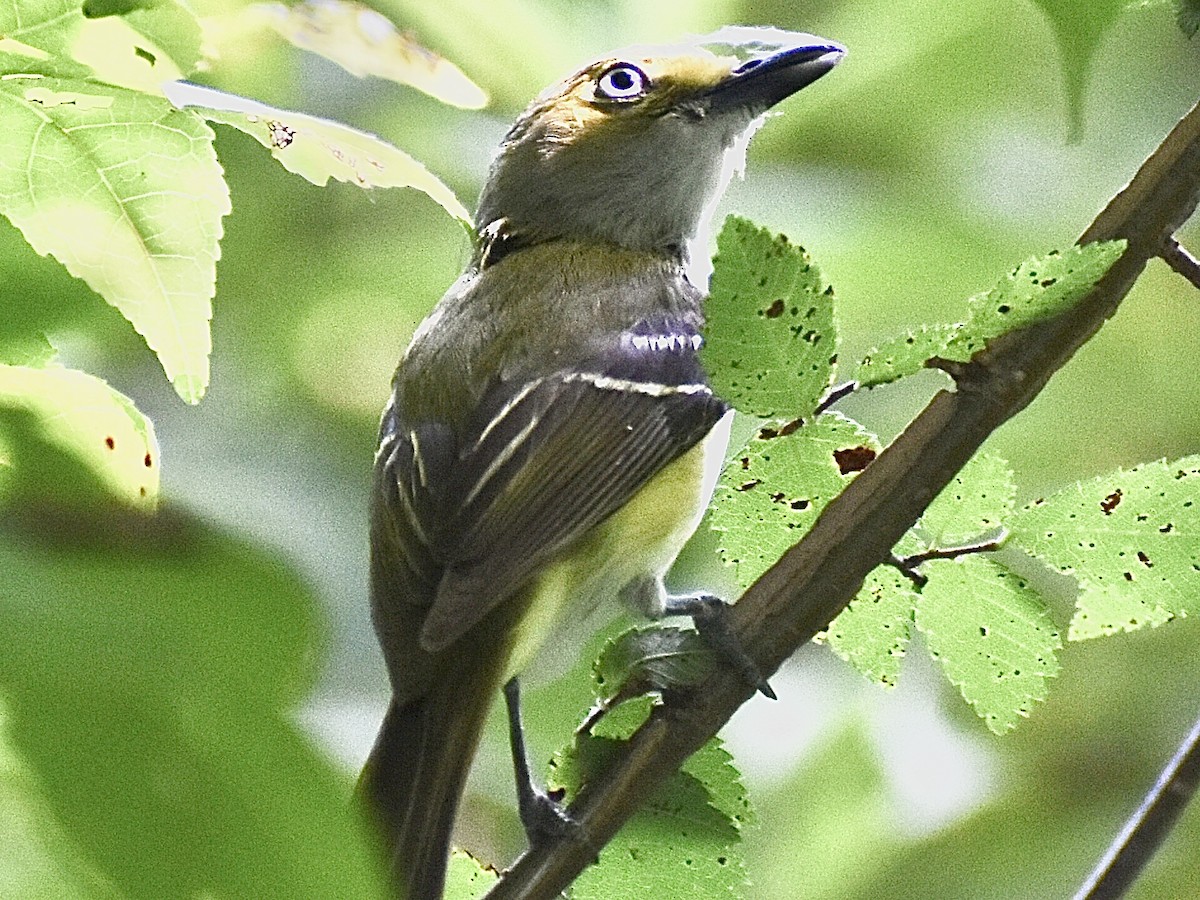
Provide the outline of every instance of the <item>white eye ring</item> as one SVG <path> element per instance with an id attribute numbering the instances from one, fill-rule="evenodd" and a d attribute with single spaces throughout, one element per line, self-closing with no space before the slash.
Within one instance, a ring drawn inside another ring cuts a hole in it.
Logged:
<path id="1" fill-rule="evenodd" d="M 597 93 L 605 99 L 620 101 L 627 101 L 639 98 L 645 94 L 651 84 L 647 75 L 640 69 L 630 63 L 618 63 L 605 71 L 598 79 L 596 85 Z"/>

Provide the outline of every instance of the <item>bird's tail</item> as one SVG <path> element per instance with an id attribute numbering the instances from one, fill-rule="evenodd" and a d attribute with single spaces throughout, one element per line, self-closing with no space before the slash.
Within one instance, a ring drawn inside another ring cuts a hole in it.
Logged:
<path id="1" fill-rule="evenodd" d="M 359 779 L 358 793 L 376 819 L 384 838 L 393 881 L 402 900 L 438 900 L 442 898 L 452 830 L 457 808 L 497 684 L 493 676 L 486 685 L 455 683 L 403 704 L 392 699 L 375 744 Z"/>

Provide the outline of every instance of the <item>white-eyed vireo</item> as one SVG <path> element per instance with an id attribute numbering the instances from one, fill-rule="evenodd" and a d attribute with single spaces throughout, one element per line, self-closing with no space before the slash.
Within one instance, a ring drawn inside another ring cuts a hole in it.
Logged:
<path id="1" fill-rule="evenodd" d="M 470 265 L 417 331 L 396 372 L 376 458 L 371 519 L 371 603 L 394 694 L 360 786 L 383 827 L 399 892 L 411 900 L 440 898 L 454 814 L 487 712 L 495 697 L 564 614 L 578 615 L 616 595 L 653 614 L 696 611 L 697 599 L 668 597 L 662 579 L 707 506 L 727 439 L 727 406 L 711 391 L 698 361 L 703 293 L 687 276 L 691 244 L 704 229 L 730 176 L 743 163 L 747 139 L 770 107 L 830 71 L 845 51 L 835 43 L 806 34 L 743 27 L 673 47 L 638 48 L 602 57 L 536 98 L 506 134 L 483 190 L 475 222 L 478 238 Z"/>

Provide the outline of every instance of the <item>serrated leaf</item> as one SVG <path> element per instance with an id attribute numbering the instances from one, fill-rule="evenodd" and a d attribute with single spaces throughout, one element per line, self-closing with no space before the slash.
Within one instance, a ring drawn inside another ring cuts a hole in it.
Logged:
<path id="1" fill-rule="evenodd" d="M 920 519 L 919 532 L 926 549 L 949 549 L 975 541 L 989 532 L 993 533 L 1002 528 L 1014 509 L 1016 489 L 1013 473 L 1007 461 L 993 454 L 981 453 L 972 458 L 929 506 Z"/>
<path id="2" fill-rule="evenodd" d="M 1082 138 L 1085 89 L 1092 61 L 1108 31 L 1129 5 L 1128 0 L 1034 0 L 1053 28 L 1061 57 L 1060 61 L 1068 99 L 1069 126 L 1068 141 L 1075 142 Z"/>
<path id="3" fill-rule="evenodd" d="M 42 368 L 0 365 L 0 407 L 25 410 L 33 414 L 46 440 L 73 454 L 79 463 L 88 467 L 113 495 L 134 506 L 150 509 L 157 504 L 159 485 L 159 449 L 152 423 L 136 409 L 131 400 L 100 379 L 86 373 L 56 366 Z"/>
<path id="4" fill-rule="evenodd" d="M 897 683 L 911 633 L 914 606 L 918 599 L 911 582 L 891 566 L 880 566 L 869 573 L 862 588 L 853 600 L 832 622 L 822 638 L 836 654 L 868 678 L 891 688 Z"/>
<path id="5" fill-rule="evenodd" d="M 861 387 L 868 388 L 887 384 L 925 369 L 926 360 L 942 354 L 947 344 L 960 326 L 959 325 L 924 325 L 883 343 L 869 351 L 859 364 L 854 377 Z"/>
<path id="6" fill-rule="evenodd" d="M 572 886 L 572 900 L 609 900 L 614 897 L 655 897 L 734 898 L 743 896 L 746 878 L 739 829 L 746 812 L 735 799 L 741 787 L 724 786 L 714 796 L 694 774 L 680 770 L 664 782 L 601 852 L 599 861 L 587 869 Z M 583 735 L 573 749 L 556 757 L 551 783 L 573 794 L 592 774 L 603 770 L 621 746 L 618 740 Z M 737 781 L 736 769 L 721 763 L 719 756 L 707 756 L 697 766 L 706 777 Z M 742 817 L 737 823 L 725 810 Z"/>
<path id="7" fill-rule="evenodd" d="M 299 47 L 324 56 L 356 76 L 374 76 L 409 85 L 445 103 L 468 109 L 479 109 L 487 104 L 487 94 L 452 63 L 418 43 L 410 33 L 399 31 L 389 19 L 374 9 L 351 0 L 310 0 L 291 6 L 276 3 L 256 4 L 249 9 L 288 41 Z"/>
<path id="8" fill-rule="evenodd" d="M 123 314 L 156 354 L 180 397 L 198 403 L 208 383 L 209 325 L 222 218 L 230 209 L 228 190 L 212 147 L 212 130 L 194 114 L 174 109 L 165 99 L 76 79 L 20 77 L 0 81 L 0 101 L 8 110 L 0 140 L 0 208 L 39 253 L 52 255 Z"/>
<path id="9" fill-rule="evenodd" d="M 469 229 L 471 216 L 449 188 L 412 157 L 377 137 L 335 122 L 267 106 L 258 102 L 195 85 L 180 82 L 166 87 L 166 93 L 177 106 L 191 108 L 210 121 L 231 126 L 255 138 L 288 170 L 319 186 L 325 186 L 331 178 L 364 188 L 383 187 L 409 187 L 423 192 Z"/>
<path id="10" fill-rule="evenodd" d="M 1127 242 L 1121 240 L 1093 243 L 1027 260 L 990 290 L 969 298 L 967 320 L 947 344 L 941 355 L 947 359 L 965 362 L 995 338 L 1010 331 L 1050 318 L 1072 307 L 1084 297 L 1124 252 Z"/>
<path id="11" fill-rule="evenodd" d="M 742 218 L 728 217 L 718 237 L 709 296 L 705 306 L 705 342 L 699 353 L 716 392 L 741 412 L 761 418 L 788 420 L 809 416 L 833 382 L 838 343 L 834 321 L 832 289 L 824 286 L 819 272 L 804 249 Z"/>
<path id="12" fill-rule="evenodd" d="M 1051 567 L 1076 577 L 1080 591 L 1076 612 L 1068 632 L 1069 639 L 1078 640 L 1160 624 L 1175 616 L 1200 613 L 1200 456 L 1190 456 L 1173 462 L 1161 461 L 1121 470 L 1070 486 L 1019 511 L 1012 521 L 1012 540 Z"/>
<path id="13" fill-rule="evenodd" d="M 941 664 L 948 677 L 994 733 L 1001 734 L 1015 727 L 1021 717 L 1027 716 L 1032 703 L 1043 700 L 1047 694 L 1046 679 L 1057 674 L 1059 667 L 1055 652 L 1062 646 L 1059 635 L 1043 601 L 1020 577 L 978 555 L 929 562 L 929 579 L 916 606 L 916 626 L 925 636 L 929 651 Z"/>
<path id="14" fill-rule="evenodd" d="M 709 527 L 721 534 L 717 551 L 726 565 L 735 566 L 737 581 L 745 590 L 809 529 L 824 506 L 840 492 L 858 470 L 880 449 L 877 439 L 854 422 L 836 414 L 824 414 L 811 424 L 773 438 L 756 437 L 726 465 L 715 493 L 709 517 Z"/>

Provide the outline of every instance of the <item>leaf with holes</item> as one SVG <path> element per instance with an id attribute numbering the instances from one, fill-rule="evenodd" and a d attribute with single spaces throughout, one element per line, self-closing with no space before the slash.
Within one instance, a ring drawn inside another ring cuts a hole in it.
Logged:
<path id="1" fill-rule="evenodd" d="M 947 359 L 965 362 L 998 336 L 1052 317 L 1072 307 L 1084 297 L 1124 252 L 1126 241 L 1118 240 L 1071 247 L 1067 250 L 1027 260 L 989 291 L 969 298 L 966 322 L 956 332 L 939 355 Z"/>
<path id="2" fill-rule="evenodd" d="M 1011 516 L 1015 503 L 1016 488 L 1012 471 L 1007 461 L 993 454 L 981 453 L 972 458 L 926 509 L 919 522 L 917 533 L 924 549 L 951 549 L 997 533 Z"/>
<path id="3" fill-rule="evenodd" d="M 230 209 L 228 190 L 213 150 L 211 129 L 197 116 L 173 108 L 165 99 L 80 79 L 28 75 L 0 80 L 0 101 L 8 110 L 0 140 L 0 208 L 39 253 L 52 255 L 123 314 L 156 354 L 179 395 L 189 402 L 198 402 L 207 386 L 211 307 L 223 217 Z"/>
<path id="4" fill-rule="evenodd" d="M 745 590 L 809 529 L 822 509 L 880 449 L 877 439 L 854 422 L 837 414 L 824 414 L 813 423 L 797 430 L 765 428 L 726 465 L 717 487 L 709 516 L 709 527 L 720 533 L 718 552 L 725 564 L 735 567 L 737 581 Z"/>
<path id="5" fill-rule="evenodd" d="M 668 778 L 601 852 L 599 860 L 575 882 L 570 895 L 577 900 L 630 896 L 726 898 L 744 895 L 746 875 L 741 843 L 741 829 L 754 820 L 745 789 L 727 754 L 713 738 L 682 769 Z M 552 764 L 550 786 L 565 789 L 570 797 L 595 773 L 602 771 L 617 752 L 630 729 L 623 724 L 613 729 L 607 716 L 590 734 L 579 735 L 571 748 L 559 753 Z M 641 701 L 624 705 L 645 707 Z"/>
<path id="6" fill-rule="evenodd" d="M 810 415 L 833 381 L 838 342 L 834 319 L 832 289 L 825 286 L 812 260 L 801 247 L 746 220 L 730 216 L 719 234 L 706 312 L 705 341 L 700 355 L 716 392 L 740 411 L 760 418 L 790 420 Z"/>
<path id="7" fill-rule="evenodd" d="M 1080 593 L 1068 636 L 1073 641 L 1161 624 L 1174 616 L 1200 614 L 1200 455 L 1173 461 L 1157 461 L 1078 483 L 1021 509 L 1012 521 L 1012 541 L 1052 567 L 1077 578 Z"/>
<path id="8" fill-rule="evenodd" d="M 960 325 L 923 325 L 875 347 L 864 356 L 855 373 L 855 380 L 863 387 L 868 388 L 887 384 L 925 369 L 926 360 L 941 355 Z"/>
<path id="9" fill-rule="evenodd" d="M 166 86 L 166 93 L 177 106 L 191 108 L 209 121 L 233 127 L 251 136 L 267 149 L 288 170 L 319 186 L 325 186 L 331 178 L 363 188 L 386 187 L 410 187 L 425 193 L 465 226 L 470 227 L 470 215 L 448 187 L 409 155 L 375 136 L 329 120 L 273 108 L 249 99 L 181 82 Z"/>
<path id="10" fill-rule="evenodd" d="M 917 596 L 911 582 L 891 566 L 880 566 L 869 573 L 861 590 L 820 637 L 840 657 L 869 679 L 893 688 L 898 681 L 901 667 L 911 635 L 913 611 Z"/>
<path id="11" fill-rule="evenodd" d="M 952 560 L 935 560 L 928 564 L 928 579 L 916 607 L 916 626 L 925 636 L 929 651 L 941 664 L 945 672 L 992 731 L 999 734 L 1012 729 L 1034 704 L 1047 696 L 1046 679 L 1059 673 L 1056 651 L 1061 647 L 1061 639 L 1043 601 L 1019 576 L 980 556 L 967 556 Z"/>

